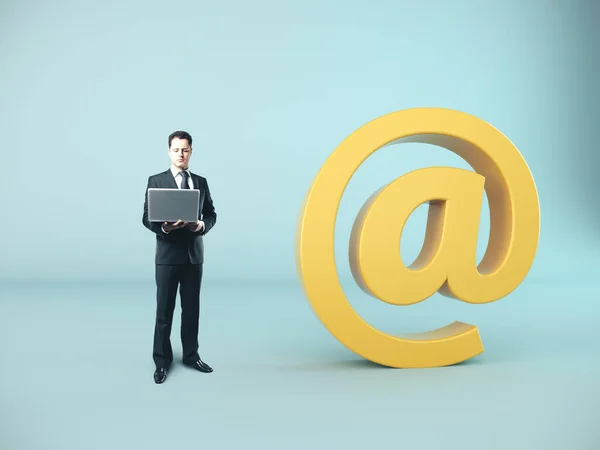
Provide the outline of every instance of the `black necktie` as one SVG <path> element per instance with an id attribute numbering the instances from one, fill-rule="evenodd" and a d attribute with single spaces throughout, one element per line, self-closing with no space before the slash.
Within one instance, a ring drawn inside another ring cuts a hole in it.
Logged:
<path id="1" fill-rule="evenodd" d="M 186 171 L 182 171 L 184 172 L 181 172 L 182 181 L 181 182 L 181 189 L 189 189 L 188 178 L 188 174 Z"/>

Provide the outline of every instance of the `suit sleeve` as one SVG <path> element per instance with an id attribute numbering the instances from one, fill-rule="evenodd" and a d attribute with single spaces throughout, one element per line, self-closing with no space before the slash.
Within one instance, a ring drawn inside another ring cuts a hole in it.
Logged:
<path id="1" fill-rule="evenodd" d="M 202 213 L 202 219 L 204 223 L 204 226 L 199 233 L 202 235 L 204 235 L 209 232 L 216 223 L 217 217 L 212 197 L 211 196 L 207 181 L 204 179 L 205 196 L 203 204 Z"/>
<path id="2" fill-rule="evenodd" d="M 145 197 L 143 213 L 142 222 L 145 227 L 159 236 L 165 237 L 168 235 L 162 229 L 162 223 L 156 222 L 150 222 L 148 218 L 148 189 L 156 186 L 152 177 L 149 177 L 145 194 Z"/>

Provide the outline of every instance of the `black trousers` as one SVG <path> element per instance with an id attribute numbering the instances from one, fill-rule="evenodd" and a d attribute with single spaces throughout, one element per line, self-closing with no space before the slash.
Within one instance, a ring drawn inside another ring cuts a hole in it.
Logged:
<path id="1" fill-rule="evenodd" d="M 183 352 L 183 362 L 193 363 L 199 359 L 198 351 L 199 301 L 203 264 L 185 264 L 183 265 L 156 265 L 156 284 L 157 288 L 156 303 L 156 316 L 154 336 L 153 359 L 156 367 L 170 367 L 173 360 L 173 354 L 170 337 L 178 287 L 179 288 L 181 307 L 181 337 Z"/>

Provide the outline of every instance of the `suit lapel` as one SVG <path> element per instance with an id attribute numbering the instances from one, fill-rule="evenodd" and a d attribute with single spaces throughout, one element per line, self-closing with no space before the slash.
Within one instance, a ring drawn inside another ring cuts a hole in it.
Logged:
<path id="1" fill-rule="evenodd" d="M 163 173 L 163 177 L 165 181 L 166 186 L 165 187 L 169 188 L 173 188 L 177 189 L 178 187 L 174 177 L 170 169 L 166 169 L 168 170 Z"/>
<path id="2" fill-rule="evenodd" d="M 195 174 L 191 172 L 190 172 L 192 180 L 193 180 L 194 189 L 199 190 L 201 191 L 201 196 L 202 194 L 202 193 L 200 186 L 200 182 L 199 177 Z"/>

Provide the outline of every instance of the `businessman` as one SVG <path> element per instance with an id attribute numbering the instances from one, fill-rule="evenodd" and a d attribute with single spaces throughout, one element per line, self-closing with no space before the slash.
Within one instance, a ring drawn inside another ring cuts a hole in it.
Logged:
<path id="1" fill-rule="evenodd" d="M 209 373 L 214 370 L 200 358 L 198 351 L 199 303 L 204 259 L 203 237 L 215 226 L 217 216 L 206 179 L 189 171 L 189 163 L 192 153 L 192 136 L 184 131 L 176 131 L 168 137 L 168 153 L 171 163 L 170 168 L 164 172 L 149 177 L 146 190 L 142 222 L 144 226 L 156 235 L 155 271 L 156 287 L 156 314 L 154 334 L 153 357 L 156 368 L 154 375 L 155 383 L 160 384 L 166 380 L 168 371 L 173 361 L 173 354 L 170 337 L 178 287 L 179 288 L 181 307 L 181 337 L 183 353 L 183 363 L 203 373 Z M 148 188 L 163 188 L 196 189 L 200 191 L 198 221 L 189 223 L 180 221 L 174 222 L 150 222 L 148 218 Z"/>

